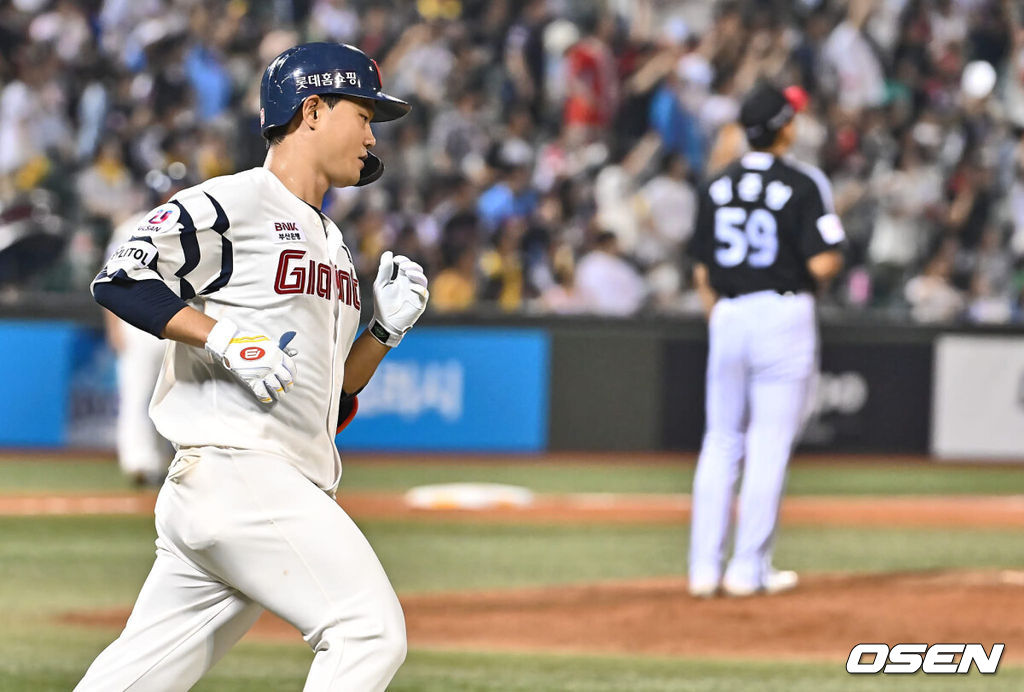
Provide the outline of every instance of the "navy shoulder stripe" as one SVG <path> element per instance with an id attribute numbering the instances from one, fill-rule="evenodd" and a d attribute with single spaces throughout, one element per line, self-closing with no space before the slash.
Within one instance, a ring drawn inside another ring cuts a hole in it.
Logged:
<path id="1" fill-rule="evenodd" d="M 184 300 L 188 300 L 196 296 L 196 292 L 191 283 L 184 278 L 198 266 L 201 255 L 193 219 L 181 203 L 176 200 L 171 200 L 171 204 L 177 206 L 180 212 L 179 222 L 183 225 L 179 237 L 184 256 L 184 264 L 174 273 L 180 280 L 179 296 Z"/>
<path id="2" fill-rule="evenodd" d="M 228 283 L 233 273 L 233 247 L 231 241 L 224 235 L 231 225 L 221 205 L 209 193 L 205 193 L 214 208 L 216 213 L 216 219 L 211 228 L 221 236 L 222 248 L 222 264 L 219 276 L 200 293 L 207 295 L 220 289 Z"/>

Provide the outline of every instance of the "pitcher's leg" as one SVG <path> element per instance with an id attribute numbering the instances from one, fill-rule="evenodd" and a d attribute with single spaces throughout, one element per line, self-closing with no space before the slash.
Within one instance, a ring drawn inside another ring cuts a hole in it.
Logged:
<path id="1" fill-rule="evenodd" d="M 747 369 L 744 358 L 741 334 L 731 334 L 727 323 L 713 319 L 707 375 L 706 427 L 693 484 L 689 571 L 690 589 L 696 595 L 710 595 L 716 589 L 721 576 L 723 558 L 731 520 L 731 511 L 734 489 L 744 448 L 744 429 L 746 413 Z"/>
<path id="2" fill-rule="evenodd" d="M 801 426 L 808 382 L 804 380 L 773 382 L 759 382 L 755 379 L 751 386 L 751 418 L 747 433 L 746 457 L 743 482 L 739 496 L 735 550 L 727 572 L 727 581 L 740 587 L 763 588 L 771 563 L 772 551 L 788 463 L 797 434 Z"/>
<path id="3" fill-rule="evenodd" d="M 75 690 L 79 692 L 171 692 L 190 689 L 252 625 L 262 611 L 260 607 L 234 590 L 220 583 L 161 545 L 154 565 L 146 580 L 123 632 L 96 658 Z"/>

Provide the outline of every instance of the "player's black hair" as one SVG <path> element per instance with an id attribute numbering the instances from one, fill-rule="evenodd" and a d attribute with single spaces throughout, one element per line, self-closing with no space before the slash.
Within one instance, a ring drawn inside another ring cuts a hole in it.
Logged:
<path id="1" fill-rule="evenodd" d="M 780 135 L 781 129 L 779 130 L 770 130 L 759 136 L 752 138 L 748 136 L 748 141 L 751 149 L 762 151 L 770 150 L 774 146 L 777 139 Z"/>
<path id="2" fill-rule="evenodd" d="M 744 129 L 746 137 L 752 149 L 759 150 L 769 150 L 775 143 L 780 133 L 791 120 L 795 112 L 785 93 L 773 84 L 766 82 L 759 82 L 744 98 L 740 109 L 739 120 Z"/>
<path id="3" fill-rule="evenodd" d="M 290 122 L 268 130 L 265 136 L 267 149 L 282 142 L 287 132 Z M 329 109 L 333 109 L 345 96 L 338 94 L 319 94 L 320 99 L 326 104 Z"/>

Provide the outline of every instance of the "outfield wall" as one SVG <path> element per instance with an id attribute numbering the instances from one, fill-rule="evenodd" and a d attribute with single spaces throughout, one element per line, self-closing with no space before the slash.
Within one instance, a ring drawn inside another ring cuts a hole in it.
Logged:
<path id="1" fill-rule="evenodd" d="M 537 453 L 552 450 L 698 450 L 702 433 L 706 328 L 697 320 L 642 319 L 622 321 L 591 318 L 542 319 L 495 316 L 425 320 L 387 360 L 361 397 L 361 411 L 339 441 L 344 449 Z M 826 320 L 822 328 L 821 375 L 802 442 L 803 449 L 936 455 L 950 458 L 1015 458 L 1024 456 L 1024 334 L 1006 330 L 947 330 Z M 37 320 L 30 313 L 0 319 L 0 358 L 19 365 L 8 373 L 8 390 L 19 394 L 0 399 L 0 447 L 111 448 L 116 410 L 114 359 L 101 334 L 97 311 L 80 305 L 71 319 L 55 319 L 54 309 Z"/>

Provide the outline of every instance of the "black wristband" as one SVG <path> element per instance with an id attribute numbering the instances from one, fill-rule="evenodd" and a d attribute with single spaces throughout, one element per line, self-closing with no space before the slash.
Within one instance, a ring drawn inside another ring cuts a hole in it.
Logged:
<path id="1" fill-rule="evenodd" d="M 367 330 L 379 341 L 383 344 L 389 347 L 397 346 L 401 340 L 401 336 L 396 336 L 389 332 L 378 320 L 373 320 Z"/>

